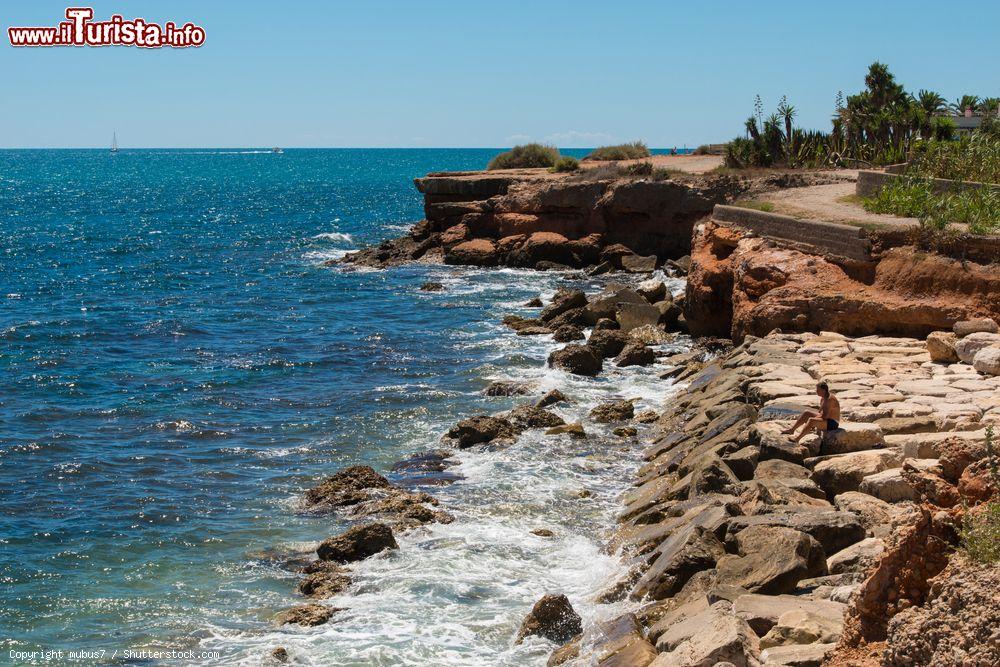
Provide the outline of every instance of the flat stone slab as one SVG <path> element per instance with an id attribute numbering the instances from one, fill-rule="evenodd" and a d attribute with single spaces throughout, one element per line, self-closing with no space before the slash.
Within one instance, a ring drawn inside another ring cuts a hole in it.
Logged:
<path id="1" fill-rule="evenodd" d="M 757 635 L 764 636 L 777 622 L 781 615 L 789 611 L 803 610 L 833 619 L 841 619 L 847 608 L 846 604 L 824 600 L 818 600 L 796 595 L 766 595 L 752 593 L 737 597 L 734 603 L 734 613 L 746 620 Z"/>

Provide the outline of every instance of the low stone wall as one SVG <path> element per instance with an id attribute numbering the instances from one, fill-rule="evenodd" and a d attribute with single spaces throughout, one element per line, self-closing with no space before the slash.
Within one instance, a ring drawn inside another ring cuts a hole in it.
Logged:
<path id="1" fill-rule="evenodd" d="M 822 221 L 803 220 L 779 214 L 732 206 L 716 205 L 713 212 L 713 220 L 723 225 L 740 227 L 752 231 L 759 236 L 791 242 L 799 246 L 815 249 L 820 254 L 830 254 L 862 262 L 872 261 L 871 245 L 861 228 Z"/>
<path id="2" fill-rule="evenodd" d="M 893 180 L 901 178 L 902 174 L 863 170 L 858 173 L 856 185 L 856 195 L 863 197 L 871 197 Z M 992 188 L 1000 192 L 1000 185 L 994 184 L 969 181 L 960 181 L 934 178 L 930 179 L 934 192 L 941 193 L 963 189 Z"/>

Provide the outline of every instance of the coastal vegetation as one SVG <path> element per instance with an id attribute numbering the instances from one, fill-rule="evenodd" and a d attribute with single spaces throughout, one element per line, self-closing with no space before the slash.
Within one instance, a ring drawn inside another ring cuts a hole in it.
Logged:
<path id="1" fill-rule="evenodd" d="M 931 181 L 926 178 L 910 176 L 894 180 L 879 190 L 874 196 L 863 199 L 863 207 L 870 212 L 891 214 L 897 216 L 918 218 L 923 226 L 936 230 L 943 230 L 953 223 L 966 225 L 969 232 L 976 234 L 990 234 L 1000 232 L 1000 193 L 991 188 L 963 188 L 941 193 L 936 192 Z"/>
<path id="2" fill-rule="evenodd" d="M 651 154 L 646 144 L 641 141 L 637 141 L 630 143 L 599 147 L 594 150 L 582 159 L 593 161 L 611 161 L 628 160 L 648 158 Z"/>
<path id="3" fill-rule="evenodd" d="M 534 143 L 515 146 L 511 149 L 496 156 L 488 163 L 487 170 L 523 168 L 550 168 L 555 166 L 560 157 L 557 147 Z"/>
<path id="4" fill-rule="evenodd" d="M 754 112 L 744 123 L 744 136 L 737 137 L 727 146 L 726 165 L 737 168 L 782 166 L 787 167 L 855 166 L 892 164 L 905 161 L 910 152 L 928 141 L 948 142 L 955 137 L 955 123 L 947 114 L 964 113 L 966 108 L 983 116 L 985 126 L 995 122 L 1000 110 L 1000 99 L 965 95 L 949 106 L 939 93 L 922 89 L 915 94 L 908 93 L 883 63 L 875 62 L 869 68 L 862 91 L 846 97 L 838 91 L 830 133 L 794 128 L 796 108 L 783 97 L 773 114 L 765 117 L 763 104 L 759 95 L 755 99 Z"/>
<path id="5" fill-rule="evenodd" d="M 961 533 L 961 550 L 972 560 L 983 563 L 1000 563 L 1000 501 L 995 494 L 978 512 L 971 512 L 967 509 Z M 985 446 L 990 468 L 990 481 L 994 490 L 1000 490 L 1000 461 L 994 447 L 994 430 L 991 425 L 986 431 Z"/>
<path id="6" fill-rule="evenodd" d="M 956 141 L 929 141 L 918 144 L 911 153 L 908 173 L 916 176 L 988 183 L 1000 183 L 1000 132 L 993 133 L 992 126 Z"/>
<path id="7" fill-rule="evenodd" d="M 579 162 L 577 159 L 570 156 L 561 156 L 556 162 L 553 167 L 550 168 L 550 171 L 557 173 L 573 172 L 579 169 Z"/>

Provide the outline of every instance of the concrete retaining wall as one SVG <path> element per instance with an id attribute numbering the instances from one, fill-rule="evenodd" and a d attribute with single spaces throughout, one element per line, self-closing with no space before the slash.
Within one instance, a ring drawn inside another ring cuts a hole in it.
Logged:
<path id="1" fill-rule="evenodd" d="M 878 171 L 864 171 L 859 171 L 856 186 L 856 195 L 864 197 L 871 197 L 892 181 L 901 177 L 897 174 Z M 967 181 L 959 181 L 943 179 L 930 179 L 933 189 L 937 194 L 955 190 L 971 188 L 992 188 L 1000 192 L 1000 185 Z"/>
<path id="2" fill-rule="evenodd" d="M 803 220 L 779 214 L 732 206 L 716 205 L 713 212 L 713 219 L 718 223 L 740 227 L 752 231 L 760 236 L 789 242 L 813 248 L 820 254 L 829 254 L 863 262 L 872 261 L 871 245 L 861 228 L 852 226 L 821 221 Z"/>

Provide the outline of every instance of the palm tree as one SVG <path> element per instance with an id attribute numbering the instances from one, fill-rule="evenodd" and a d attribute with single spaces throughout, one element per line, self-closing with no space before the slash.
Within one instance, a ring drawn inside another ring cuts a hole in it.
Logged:
<path id="1" fill-rule="evenodd" d="M 778 115 L 783 118 L 785 127 L 786 140 L 790 148 L 792 141 L 792 121 L 797 112 L 794 106 L 788 104 L 787 99 L 784 95 L 777 108 Z"/>
<path id="2" fill-rule="evenodd" d="M 961 95 L 952 106 L 952 110 L 958 115 L 963 115 L 967 109 L 977 110 L 980 100 L 978 96 L 970 95 Z"/>
<path id="3" fill-rule="evenodd" d="M 936 92 L 923 89 L 920 89 L 915 97 L 911 96 L 912 101 L 916 103 L 920 108 L 926 112 L 929 117 L 940 113 L 946 110 L 948 106 L 944 97 Z"/>
<path id="4" fill-rule="evenodd" d="M 980 112 L 984 115 L 988 115 L 992 114 L 995 116 L 1000 116 L 1000 97 L 988 97 L 982 99 L 979 106 Z"/>

